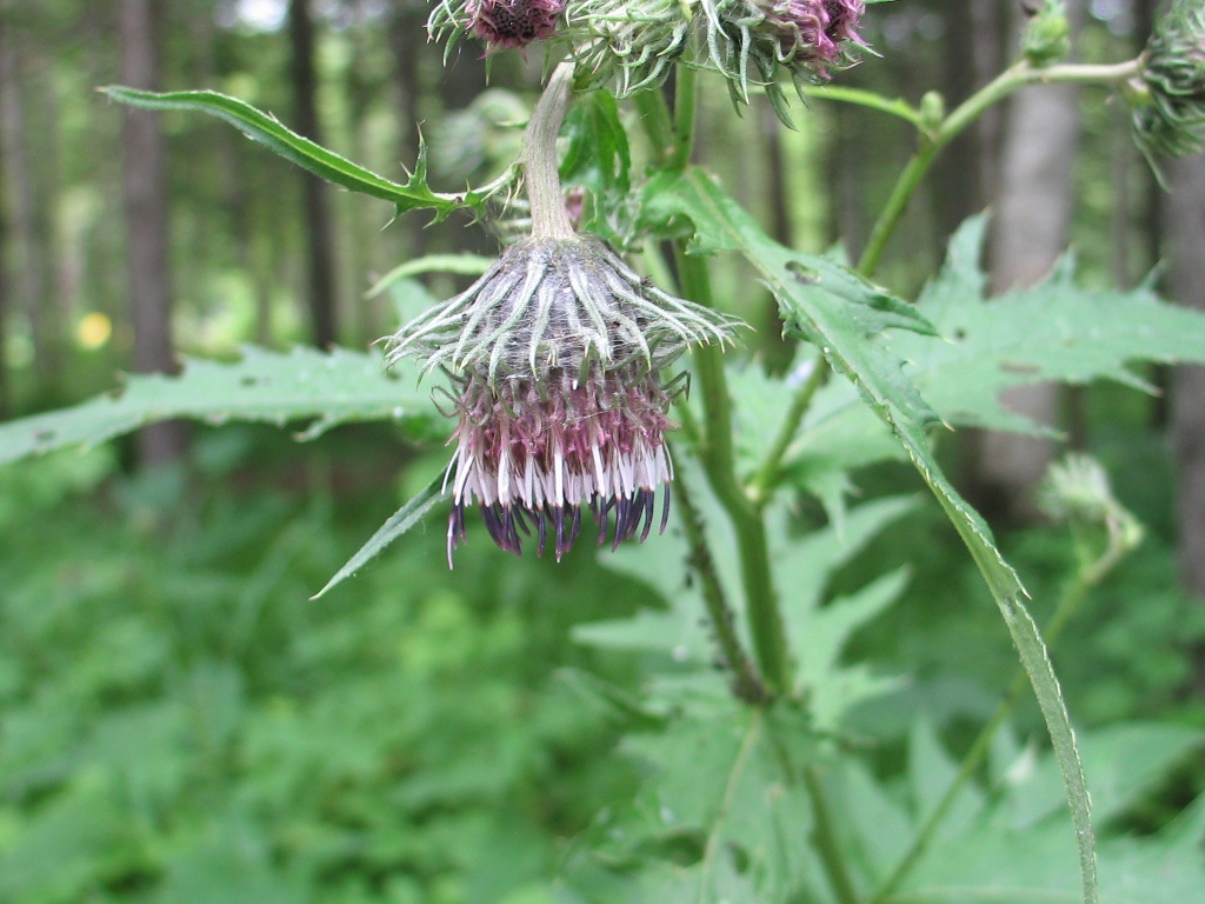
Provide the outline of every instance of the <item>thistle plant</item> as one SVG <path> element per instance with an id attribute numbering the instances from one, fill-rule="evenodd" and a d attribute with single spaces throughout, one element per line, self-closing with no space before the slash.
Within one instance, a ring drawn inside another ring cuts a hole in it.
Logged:
<path id="1" fill-rule="evenodd" d="M 973 800 L 983 818 L 961 823 L 974 857 L 948 855 L 960 840 L 942 824 L 996 746 L 999 731 L 1026 685 L 1032 688 L 1062 776 L 1078 854 L 1041 895 L 1063 900 L 1076 867 L 1085 904 L 1098 901 L 1094 826 L 1077 740 L 1026 591 L 984 522 L 944 474 L 932 447 L 931 426 L 1017 427 L 995 399 L 1002 389 L 1041 378 L 1135 380 L 1127 360 L 1205 360 L 1205 318 L 1161 303 L 1144 289 L 1116 296 L 1079 290 L 1063 268 L 1044 287 L 989 304 L 978 296 L 983 219 L 972 220 L 955 237 L 946 271 L 913 305 L 874 282 L 879 263 L 938 155 L 986 111 L 1029 84 L 1074 83 L 1114 91 L 1132 105 L 1137 136 L 1152 153 L 1186 153 L 1200 145 L 1205 22 L 1199 3 L 1175 2 L 1142 56 L 1106 65 L 1063 64 L 1067 33 L 1061 3 L 1041 3 L 1012 65 L 952 110 L 934 93 L 915 105 L 847 86 L 821 87 L 856 59 L 873 5 L 849 0 L 437 0 L 428 24 L 435 39 L 478 42 L 485 57 L 511 50 L 543 54 L 549 74 L 506 179 L 456 193 L 434 192 L 426 182 L 425 154 L 403 183 L 380 177 L 296 135 L 264 113 L 211 91 L 165 95 L 109 88 L 116 100 L 152 108 L 201 110 L 222 117 L 311 172 L 409 210 L 491 217 L 521 171 L 532 228 L 482 269 L 468 289 L 425 310 L 388 338 L 383 365 L 443 384 L 424 394 L 401 381 L 355 374 L 379 394 L 348 413 L 342 386 L 318 407 L 248 409 L 248 417 L 317 417 L 312 433 L 351 416 L 420 422 L 436 406 L 452 420 L 452 464 L 383 526 L 321 592 L 343 581 L 447 499 L 446 558 L 476 532 L 474 507 L 499 548 L 565 557 L 586 532 L 611 548 L 664 531 L 656 549 L 630 547 L 618 562 L 664 596 L 665 606 L 621 625 L 583 626 L 577 640 L 659 653 L 648 700 L 589 681 L 595 697 L 647 734 L 648 781 L 622 824 L 599 820 L 599 837 L 582 838 L 581 900 L 820 901 L 857 904 L 936 899 L 974 883 L 958 872 L 996 842 L 1000 872 L 1029 890 L 1029 861 L 993 834 L 1014 821 L 1005 805 Z M 981 575 L 1020 659 L 1019 676 L 941 791 L 904 818 L 892 792 L 872 797 L 870 770 L 853 771 L 848 713 L 886 684 L 842 662 L 842 642 L 884 604 L 882 581 L 847 599 L 822 600 L 822 577 L 845 561 L 844 537 L 870 538 L 888 500 L 845 509 L 854 469 L 893 456 L 913 463 Z M 742 103 L 761 90 L 785 118 L 788 85 L 825 102 L 848 103 L 902 118 L 918 137 L 855 265 L 780 244 L 704 169 L 691 161 L 699 89 L 708 78 Z M 1054 471 L 1050 485 L 1055 508 L 1093 540 L 1045 635 L 1051 641 L 1096 584 L 1140 539 L 1136 523 L 1115 503 L 1099 470 L 1080 461 Z M 737 255 L 777 301 L 782 330 L 800 343 L 799 380 L 776 381 L 746 357 L 724 355 L 741 337 L 737 320 L 720 312 L 711 281 L 711 255 Z M 204 405 L 171 409 L 150 391 L 111 401 L 136 424 L 154 415 L 234 416 Z M 578 231 L 566 207 L 578 205 L 590 193 L 586 210 L 625 211 L 622 242 Z M 806 538 L 794 504 L 803 492 L 820 497 L 831 525 Z M 38 450 L 71 431 L 39 421 L 25 447 Z M 575 103 L 588 113 L 576 121 L 564 161 L 557 153 L 564 118 Z M 908 837 L 880 844 L 879 813 Z M 559 173 L 590 172 L 568 196 Z M 718 691 L 709 664 L 726 672 L 731 695 Z M 967 897 L 1008 896 L 993 884 Z M 628 128 L 642 128 L 646 141 L 628 143 Z M 662 88 L 673 76 L 673 109 Z"/>

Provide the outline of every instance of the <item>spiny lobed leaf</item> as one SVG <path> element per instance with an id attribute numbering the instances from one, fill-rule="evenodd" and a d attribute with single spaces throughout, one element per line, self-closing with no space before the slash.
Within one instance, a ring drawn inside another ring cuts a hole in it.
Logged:
<path id="1" fill-rule="evenodd" d="M 1012 567 L 1003 559 L 985 522 L 956 490 L 937 465 L 925 429 L 939 419 L 904 371 L 904 361 L 880 340 L 879 333 L 900 328 L 934 335 L 928 319 L 901 301 L 886 296 L 848 270 L 820 258 L 791 251 L 775 241 L 704 172 L 696 168 L 679 175 L 662 173 L 650 203 L 664 223 L 679 214 L 693 222 L 696 252 L 723 249 L 738 251 L 755 267 L 777 297 L 788 330 L 816 345 L 834 370 L 847 378 L 903 449 L 931 490 L 968 548 L 1000 610 L 1034 690 L 1049 731 L 1066 786 L 1076 834 L 1085 904 L 1096 902 L 1095 846 L 1088 793 L 1064 699 L 1038 630 L 1024 603 L 1025 591 Z"/>
<path id="2" fill-rule="evenodd" d="M 469 208 L 479 214 L 487 198 L 471 190 L 461 194 L 434 193 L 427 184 L 426 148 L 421 145 L 414 172 L 405 184 L 388 180 L 289 130 L 274 117 L 242 101 L 214 91 L 148 92 L 120 86 L 110 86 L 101 90 L 110 98 L 127 105 L 156 110 L 179 110 L 203 112 L 228 122 L 250 138 L 317 176 L 351 190 L 392 202 L 398 214 L 417 209 L 429 209 L 435 211 L 437 221 L 462 208 Z"/>
<path id="3" fill-rule="evenodd" d="M 986 217 L 968 219 L 952 240 L 946 265 L 918 301 L 918 309 L 933 321 L 948 343 L 919 343 L 899 333 L 887 340 L 899 356 L 909 361 L 908 369 L 925 395 L 949 422 L 1000 429 L 1035 430 L 1042 428 L 1002 408 L 998 394 L 1010 386 L 1049 380 L 1078 384 L 1105 378 L 1150 392 L 1151 386 L 1126 367 L 1131 361 L 1205 362 L 1205 317 L 1200 312 L 1164 303 L 1146 286 L 1128 292 L 1081 289 L 1074 281 L 1074 259 L 1065 256 L 1047 280 L 1034 288 L 1013 291 L 997 299 L 985 299 L 986 277 L 978 265 L 986 228 Z"/>
<path id="4" fill-rule="evenodd" d="M 1045 283 L 987 301 L 987 278 L 978 264 L 986 225 L 982 216 L 968 220 L 952 240 L 945 267 L 922 294 L 916 306 L 948 341 L 938 342 L 899 331 L 886 334 L 879 340 L 904 363 L 904 372 L 947 424 L 1030 432 L 1046 429 L 1005 409 L 998 398 L 1004 388 L 1045 380 L 1083 384 L 1100 378 L 1147 390 L 1149 386 L 1127 366 L 1134 361 L 1205 362 L 1205 315 L 1161 301 L 1145 287 L 1126 292 L 1082 289 L 1074 283 L 1071 259 L 1064 259 Z M 835 381 L 820 391 L 784 461 L 796 482 L 821 494 L 831 512 L 839 513 L 847 471 L 867 463 L 898 455 L 881 423 L 876 423 L 850 384 Z M 768 380 L 753 368 L 737 376 L 742 393 L 753 400 L 749 412 L 757 421 L 744 425 L 749 469 L 777 426 L 768 415 L 789 405 L 790 388 Z"/>
<path id="5" fill-rule="evenodd" d="M 181 375 L 130 375 L 121 389 L 69 408 L 0 424 L 0 465 L 30 455 L 81 444 L 95 445 L 158 420 L 192 418 L 215 424 L 233 420 L 267 422 L 279 425 L 295 421 L 312 421 L 303 436 L 310 439 L 343 422 L 393 420 L 417 435 L 426 433 L 427 425 L 439 418 L 427 386 L 419 387 L 414 369 L 403 366 L 400 372 L 384 373 L 380 355 L 338 350 L 328 353 L 298 346 L 285 354 L 246 346 L 241 360 L 229 363 L 189 358 Z"/>
<path id="6" fill-rule="evenodd" d="M 659 729 L 627 735 L 622 751 L 639 764 L 644 780 L 634 805 L 611 808 L 592 826 L 581 854 L 562 871 L 565 883 L 592 901 L 718 902 L 747 903 L 826 899 L 808 839 L 813 823 L 803 778 L 807 762 L 815 760 L 816 737 L 799 709 L 782 705 L 769 710 L 745 707 L 702 678 L 685 686 L 674 716 Z M 613 887 L 612 895 L 598 892 Z"/>

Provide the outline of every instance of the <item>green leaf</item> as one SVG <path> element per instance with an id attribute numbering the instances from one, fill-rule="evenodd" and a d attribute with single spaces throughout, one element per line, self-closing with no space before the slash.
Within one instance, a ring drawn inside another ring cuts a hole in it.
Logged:
<path id="1" fill-rule="evenodd" d="M 906 576 L 898 571 L 873 581 L 855 593 L 821 606 L 829 577 L 891 523 L 915 507 L 914 497 L 879 499 L 853 509 L 843 526 L 831 525 L 800 538 L 791 527 L 785 505 L 773 504 L 767 512 L 772 559 L 779 582 L 785 627 L 800 664 L 795 679 L 806 691 L 814 724 L 823 729 L 836 728 L 842 715 L 854 704 L 893 689 L 895 680 L 872 674 L 862 666 L 844 666 L 839 659 L 850 636 L 896 600 L 903 591 Z M 698 617 L 704 606 L 697 583 L 683 579 L 690 550 L 675 514 L 666 535 L 656 545 L 626 546 L 599 559 L 606 567 L 646 583 L 665 607 L 644 609 L 632 618 L 578 624 L 572 631 L 576 642 L 598 647 L 659 652 L 672 661 L 677 669 L 708 670 L 717 650 L 707 624 Z M 718 576 L 737 617 L 734 621 L 746 647 L 744 609 L 731 524 L 709 492 L 693 460 L 679 454 L 676 459 L 676 482 L 689 482 L 691 495 L 701 513 Z M 670 567 L 681 561 L 684 568 Z"/>
<path id="2" fill-rule="evenodd" d="M 1057 901 L 1075 902 L 1079 896 L 1064 862 L 1072 852 L 1065 815 L 1060 812 L 1056 762 L 1044 754 L 1031 769 L 1013 769 L 991 808 L 980 818 L 931 847 L 891 899 L 924 902 L 1008 901 L 1023 904 Z M 1176 904 L 1197 899 L 1205 881 L 1205 861 L 1198 846 L 1205 823 L 1205 800 L 1195 801 L 1177 820 L 1154 836 L 1115 835 L 1103 839 L 1100 846 L 1100 901 L 1104 904 Z M 1169 768 L 1200 745 L 1200 733 L 1189 727 L 1131 723 L 1087 734 L 1081 742 L 1103 813 L 1114 813 L 1166 775 Z M 876 827 L 863 822 L 861 833 L 875 833 Z M 1033 808 L 1035 796 L 1045 801 L 1041 811 Z"/>
<path id="3" fill-rule="evenodd" d="M 420 147 L 415 169 L 406 183 L 397 183 L 380 176 L 301 136 L 285 127 L 274 117 L 242 101 L 214 91 L 148 92 L 120 86 L 109 86 L 101 90 L 112 100 L 133 106 L 155 110 L 179 110 L 204 112 L 230 123 L 248 137 L 319 177 L 353 191 L 392 202 L 398 214 L 415 209 L 434 209 L 437 221 L 464 207 L 480 213 L 486 200 L 485 194 L 471 190 L 456 194 L 434 193 L 427 184 L 427 165 L 425 145 Z"/>
<path id="4" fill-rule="evenodd" d="M 1003 408 L 998 397 L 1008 387 L 1049 380 L 1081 384 L 1103 378 L 1148 391 L 1151 387 L 1126 366 L 1134 361 L 1205 362 L 1205 317 L 1200 312 L 1162 302 L 1145 287 L 1128 292 L 1085 290 L 1074 284 L 1072 261 L 1065 259 L 1044 284 L 991 300 L 985 298 L 987 280 L 978 263 L 986 226 L 985 218 L 975 217 L 965 223 L 952 240 L 944 269 L 922 294 L 917 306 L 949 341 L 933 342 L 898 331 L 884 337 L 885 346 L 907 362 L 904 370 L 946 423 L 984 428 L 1031 432 L 1047 430 Z M 876 432 L 850 387 L 835 383 L 820 392 L 801 433 L 787 455 L 787 463 L 812 471 L 835 459 L 853 455 Z M 866 450 L 849 467 L 865 463 Z"/>
<path id="5" fill-rule="evenodd" d="M 1200 753 L 1205 740 L 1200 730 L 1188 725 L 1128 722 L 1097 729 L 1085 738 L 1082 746 L 1086 770 L 1090 778 L 1094 811 L 1102 823 L 1117 818 L 1155 788 L 1171 769 L 1194 753 Z M 1057 764 L 1044 756 L 1030 768 L 1022 768 L 1007 775 L 1010 780 L 1008 807 L 1011 827 L 1019 830 L 1035 824 L 1056 812 L 1061 804 Z"/>
<path id="6" fill-rule="evenodd" d="M 587 190 L 581 229 L 601 236 L 621 246 L 626 243 L 624 233 L 630 231 L 615 223 L 627 215 L 631 208 L 631 157 L 626 130 L 620 120 L 618 107 L 614 97 L 604 89 L 579 95 L 567 116 L 564 128 L 568 140 L 566 153 L 560 165 L 562 180 L 566 187 L 579 187 Z"/>
<path id="7" fill-rule="evenodd" d="M 675 663 L 705 669 L 714 655 L 714 643 L 709 639 L 706 626 L 700 624 L 699 613 L 704 610 L 700 591 L 686 579 L 689 548 L 677 511 L 673 509 L 667 532 L 654 544 L 627 544 L 601 558 L 603 566 L 641 581 L 653 591 L 653 599 L 664 602 L 664 608 L 645 608 L 634 617 L 574 625 L 572 635 L 575 641 L 592 646 L 653 651 L 668 655 Z M 687 483 L 701 512 L 721 583 L 728 589 L 733 606 L 741 602 L 731 597 L 731 589 L 739 586 L 737 566 L 733 552 L 736 545 L 730 522 L 722 516 L 718 503 L 708 491 L 696 462 L 684 455 L 675 457 L 676 482 Z M 670 567 L 672 563 L 681 563 L 681 567 Z"/>
<path id="8" fill-rule="evenodd" d="M 357 553 L 334 575 L 322 589 L 311 598 L 316 600 L 355 573 L 390 544 L 419 523 L 425 515 L 439 500 L 447 477 L 441 473 L 435 478 L 419 493 L 388 519 Z"/>
<path id="9" fill-rule="evenodd" d="M 710 683 L 709 689 L 695 683 L 680 697 L 678 714 L 662 731 L 628 735 L 621 750 L 638 762 L 646 778 L 633 808 L 615 813 L 594 827 L 599 836 L 590 853 L 597 862 L 611 863 L 627 874 L 639 865 L 642 893 L 627 900 L 701 902 L 756 902 L 823 899 L 813 885 L 818 874 L 808 840 L 813 818 L 802 778 L 804 769 L 817 757 L 815 738 L 800 711 L 786 705 L 767 710 L 743 706 Z"/>
<path id="10" fill-rule="evenodd" d="M 998 396 L 1006 388 L 1045 380 L 1081 384 L 1104 378 L 1150 392 L 1152 387 L 1125 366 L 1132 361 L 1205 362 L 1205 317 L 1200 312 L 1164 303 L 1145 286 L 1129 292 L 1088 290 L 1075 285 L 1073 260 L 1065 257 L 1043 284 L 990 300 L 983 297 L 987 279 L 978 266 L 987 221 L 981 216 L 965 222 L 952 241 L 947 261 L 938 278 L 925 289 L 917 305 L 950 341 L 918 343 L 900 333 L 888 340 L 897 355 L 910 361 L 909 370 L 924 393 L 947 421 L 972 426 L 1033 432 L 1042 428 L 1002 408 Z"/>
<path id="11" fill-rule="evenodd" d="M 1095 847 L 1089 799 L 1074 737 L 1064 700 L 1042 639 L 1023 601 L 1026 593 L 1017 576 L 998 551 L 988 527 L 976 511 L 965 502 L 936 464 L 924 430 L 939 419 L 904 372 L 904 362 L 880 339 L 885 330 L 905 328 L 919 333 L 936 334 L 928 320 L 910 307 L 878 291 L 850 271 L 826 260 L 796 253 L 772 240 L 707 174 L 697 168 L 680 175 L 661 174 L 649 202 L 654 219 L 671 220 L 675 215 L 687 217 L 694 225 L 695 251 L 728 249 L 740 252 L 758 271 L 778 299 L 788 330 L 818 346 L 834 371 L 846 377 L 908 455 L 964 541 L 1000 609 L 1043 713 L 1064 779 L 1076 832 L 1085 903 L 1096 901 Z"/>
<path id="12" fill-rule="evenodd" d="M 311 421 L 302 438 L 312 438 L 339 424 L 356 421 L 393 420 L 415 435 L 425 435 L 439 416 L 427 388 L 419 388 L 415 368 L 402 365 L 401 372 L 384 372 L 380 356 L 338 349 L 328 353 L 301 346 L 281 354 L 248 345 L 237 363 L 189 358 L 179 376 L 158 374 L 129 376 L 121 389 L 72 407 L 0 424 L 0 464 L 72 445 L 95 445 L 153 422 L 175 418 L 192 418 L 215 424 L 231 421 L 258 421 L 280 425 L 297 421 Z"/>

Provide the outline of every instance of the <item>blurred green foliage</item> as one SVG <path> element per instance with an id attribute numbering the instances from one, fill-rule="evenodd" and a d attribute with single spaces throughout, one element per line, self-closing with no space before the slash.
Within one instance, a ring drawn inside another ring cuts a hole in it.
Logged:
<path id="1" fill-rule="evenodd" d="M 710 645 L 678 563 L 685 551 L 676 535 L 614 557 L 579 548 L 558 568 L 515 563 L 476 531 L 452 573 L 444 565 L 442 530 L 417 531 L 320 603 L 307 599 L 403 495 L 387 434 L 346 427 L 302 448 L 262 427 L 208 429 L 197 438 L 193 479 L 176 470 L 122 475 L 112 448 L 64 453 L 0 472 L 0 726 L 0 901 L 21 904 L 60 902 L 507 902 L 672 900 L 705 864 L 718 889 L 748 890 L 748 864 L 769 855 L 763 785 L 780 763 L 758 778 L 759 721 L 797 717 L 741 711 L 709 668 Z M 874 887 L 954 768 L 949 755 L 990 713 L 1015 660 L 984 591 L 936 507 L 887 501 L 852 509 L 843 533 L 799 534 L 798 514 L 779 522 L 780 549 L 791 550 L 794 617 L 813 610 L 796 635 L 810 671 L 818 669 L 816 713 L 838 714 L 853 704 L 834 749 L 807 724 L 769 727 L 806 746 L 793 755 L 820 766 L 864 890 Z M 1121 567 L 1056 654 L 1072 709 L 1085 725 L 1114 726 L 1083 738 L 1091 786 L 1107 830 L 1101 852 L 1105 885 L 1163 870 L 1167 901 L 1196 885 L 1198 816 L 1176 814 L 1205 788 L 1199 757 L 1199 706 L 1181 698 L 1189 644 L 1205 632 L 1175 588 L 1170 551 L 1157 536 Z M 1043 887 L 1063 887 L 1070 850 L 1056 769 L 1032 744 L 1043 735 L 1036 712 L 1026 713 L 995 743 L 991 768 L 962 800 L 939 843 L 965 853 L 922 863 L 907 888 L 920 899 L 947 881 L 1017 881 L 992 852 L 1027 851 L 1024 872 L 1049 869 Z M 1075 562 L 1068 536 L 1049 526 L 1010 535 L 1003 544 L 1043 601 L 1055 595 Z M 779 865 L 781 900 L 827 900 L 807 844 L 810 809 L 790 795 L 774 806 L 796 852 Z M 712 793 L 727 802 L 724 845 L 706 862 Z M 439 464 L 417 460 L 403 471 L 405 485 Z M 905 561 L 904 581 L 866 583 Z M 1131 841 L 1126 828 L 1159 835 Z"/>
<path id="2" fill-rule="evenodd" d="M 445 569 L 440 531 L 432 531 L 360 575 L 353 592 L 307 601 L 380 512 L 379 491 L 334 502 L 330 488 L 340 469 L 364 468 L 363 456 L 289 468 L 279 480 L 304 479 L 304 502 L 294 488 L 233 490 L 215 480 L 197 486 L 171 470 L 129 479 L 113 472 L 113 452 L 102 448 L 85 456 L 68 453 L 2 473 L 0 629 L 0 901 L 26 903 L 71 901 L 528 901 L 513 889 L 551 870 L 560 844 L 633 783 L 631 768 L 612 756 L 616 724 L 557 675 L 557 669 L 593 664 L 594 656 L 566 642 L 570 624 L 640 599 L 631 586 L 580 557 L 574 569 L 506 569 L 483 533 L 454 574 Z M 265 454 L 230 430 L 201 437 L 197 458 L 229 461 L 230 445 Z M 632 674 L 630 663 L 610 662 L 617 678 Z M 221 475 L 233 483 L 252 478 L 241 470 Z"/>

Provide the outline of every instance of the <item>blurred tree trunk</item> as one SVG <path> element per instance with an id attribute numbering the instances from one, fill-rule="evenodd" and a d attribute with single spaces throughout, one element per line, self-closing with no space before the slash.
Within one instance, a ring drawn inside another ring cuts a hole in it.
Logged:
<path id="1" fill-rule="evenodd" d="M 1001 162 L 1001 181 L 990 245 L 993 294 L 1036 284 L 1046 276 L 1065 247 L 1074 204 L 1073 169 L 1079 137 L 1078 91 L 1073 85 L 1034 86 L 1015 94 L 1008 108 Z M 975 494 L 985 509 L 1017 519 L 1030 520 L 1037 516 L 1035 491 L 1057 450 L 1052 439 L 989 431 L 981 436 Z M 1055 426 L 1059 412 L 1059 394 L 1055 384 L 1044 383 L 1007 390 L 1003 399 L 1007 407 L 1045 425 Z M 1086 0 L 1072 0 L 1067 5 L 1074 33 L 1086 12 Z"/>
<path id="2" fill-rule="evenodd" d="M 928 183 L 932 192 L 937 246 L 944 247 L 962 221 L 983 207 L 981 176 L 981 150 L 978 129 L 968 129 L 955 139 L 936 162 Z M 941 56 L 940 88 L 948 109 L 952 109 L 972 94 L 979 86 L 980 75 L 978 61 L 981 44 L 999 39 L 997 35 L 979 33 L 977 28 L 975 3 L 965 0 L 941 0 L 937 7 L 944 19 L 945 49 Z"/>
<path id="3" fill-rule="evenodd" d="M 122 114 L 123 186 L 126 213 L 130 303 L 134 332 L 133 366 L 136 372 L 177 371 L 171 328 L 171 290 L 169 266 L 169 221 L 166 149 L 157 114 L 127 107 Z M 119 9 L 123 83 L 147 91 L 160 89 L 160 51 L 158 21 L 163 9 L 161 0 L 121 0 Z M 145 427 L 138 436 L 139 457 L 144 466 L 179 460 L 187 446 L 187 431 L 183 422 L 168 422 Z"/>
<path id="4" fill-rule="evenodd" d="M 1008 14 L 1008 10 L 995 0 L 970 0 L 969 7 L 970 22 L 973 33 L 972 47 L 973 55 L 974 85 L 976 89 L 988 83 L 1000 73 L 1008 61 L 1006 55 L 1014 49 L 1006 45 Z M 986 203 L 986 199 L 996 197 L 999 183 L 1000 151 L 1003 122 L 1003 110 L 997 104 L 985 112 L 976 126 L 979 167 L 978 178 L 980 195 L 976 213 Z"/>
<path id="5" fill-rule="evenodd" d="M 316 346 L 327 349 L 336 341 L 335 260 L 331 205 L 325 183 L 317 176 L 303 171 L 305 228 L 308 265 L 306 283 L 313 341 Z M 289 0 L 289 31 L 291 46 L 291 75 L 293 83 L 296 131 L 320 145 L 322 140 L 316 101 L 317 87 L 313 20 L 309 0 Z"/>
<path id="6" fill-rule="evenodd" d="M 397 158 L 407 169 L 412 169 L 416 162 L 419 143 L 418 123 L 420 118 L 418 103 L 422 90 L 419 65 L 427 42 L 425 27 L 426 11 L 425 4 L 416 0 L 401 0 L 395 6 L 388 33 L 391 52 L 394 62 L 394 79 L 398 128 L 397 132 L 398 150 Z M 425 253 L 426 231 L 421 228 L 421 221 L 414 217 L 405 217 L 400 224 L 406 235 L 409 255 L 417 257 Z"/>
<path id="7" fill-rule="evenodd" d="M 1170 412 L 1173 453 L 1178 474 L 1177 486 L 1179 542 L 1178 557 L 1183 581 L 1187 590 L 1205 600 L 1205 402 L 1205 366 L 1178 366 L 1173 371 Z M 1179 302 L 1205 311 L 1205 185 L 1205 156 L 1199 154 L 1192 158 L 1167 164 L 1170 188 L 1165 204 L 1165 231 L 1171 263 L 1168 284 L 1171 293 Z M 1198 652 L 1198 692 L 1205 694 L 1205 648 Z"/>
<path id="8" fill-rule="evenodd" d="M 29 321 L 39 393 L 53 397 L 60 381 L 62 365 L 61 332 L 57 323 L 57 307 L 51 295 L 54 259 L 47 173 L 54 163 L 44 147 L 32 147 L 35 137 L 47 140 L 39 124 L 31 124 L 28 93 L 34 83 L 26 74 L 25 45 L 10 25 L 0 35 L 0 135 L 11 196 L 12 231 L 19 260 L 16 270 L 22 307 Z M 35 109 L 41 105 L 35 97 Z"/>

